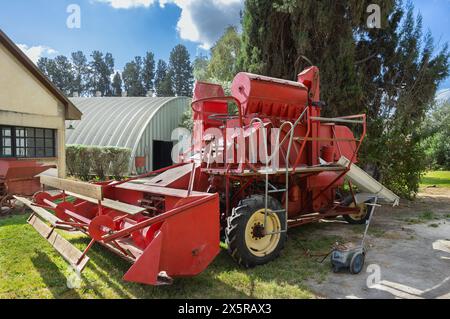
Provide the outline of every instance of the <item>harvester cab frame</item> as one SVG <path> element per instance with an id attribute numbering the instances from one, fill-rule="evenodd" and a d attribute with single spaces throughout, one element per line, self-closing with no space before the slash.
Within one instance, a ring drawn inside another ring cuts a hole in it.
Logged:
<path id="1" fill-rule="evenodd" d="M 277 258 L 284 246 L 289 228 L 340 216 L 351 223 L 362 224 L 370 217 L 364 198 L 353 191 L 353 185 L 370 194 L 376 194 L 390 202 L 397 203 L 399 198 L 357 167 L 357 155 L 366 133 L 366 114 L 331 118 L 321 117 L 319 68 L 313 66 L 300 73 L 296 82 L 241 72 L 233 80 L 231 96 L 226 96 L 220 85 L 197 82 L 192 105 L 194 125 L 192 149 L 180 156 L 181 162 L 172 166 L 122 181 L 111 181 L 89 184 L 43 175 L 40 179 L 42 184 L 60 190 L 56 193 L 43 191 L 35 194 L 32 201 L 22 197 L 16 197 L 34 211 L 29 221 L 77 270 L 82 270 L 87 262 L 87 253 L 94 244 L 101 244 L 133 264 L 124 276 L 124 280 L 154 285 L 169 284 L 173 278 L 198 275 L 211 263 L 219 252 L 220 240 L 225 241 L 232 258 L 241 266 L 252 267 L 264 264 Z M 92 239 L 84 252 L 79 251 L 53 230 L 58 229 L 82 231 Z M 345 184 L 346 177 L 351 193 L 346 197 L 337 197 L 337 190 Z M 347 128 L 348 124 L 361 126 L 359 139 Z M 229 101 L 237 105 L 237 114 L 229 114 Z M 225 161 L 203 161 L 221 154 Z M 255 153 L 264 155 L 255 158 Z"/>

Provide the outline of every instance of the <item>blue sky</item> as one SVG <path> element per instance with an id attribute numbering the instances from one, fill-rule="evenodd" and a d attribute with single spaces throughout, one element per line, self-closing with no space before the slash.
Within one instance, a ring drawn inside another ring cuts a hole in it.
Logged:
<path id="1" fill-rule="evenodd" d="M 120 69 L 136 55 L 144 55 L 147 50 L 154 52 L 157 58 L 167 59 L 172 48 L 179 43 L 186 45 L 193 57 L 201 53 L 205 54 L 226 26 L 239 24 L 239 13 L 245 0 L 14 0 L 2 1 L 0 16 L 0 27 L 35 60 L 40 56 L 68 55 L 75 50 L 82 50 L 86 53 L 99 50 L 112 53 L 116 61 L 116 69 Z M 431 31 L 439 48 L 445 42 L 450 42 L 450 0 L 413 0 L 416 10 L 422 14 L 425 28 Z M 71 4 L 78 4 L 81 10 L 81 29 L 70 29 L 65 25 L 69 15 L 66 8 Z M 450 78 L 441 87 L 450 88 Z"/>

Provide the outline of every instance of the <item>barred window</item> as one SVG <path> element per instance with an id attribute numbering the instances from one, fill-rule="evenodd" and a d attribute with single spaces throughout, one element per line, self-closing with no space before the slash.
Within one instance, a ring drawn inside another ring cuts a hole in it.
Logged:
<path id="1" fill-rule="evenodd" d="M 34 158 L 56 157 L 56 142 L 55 144 L 56 131 L 52 129 L 21 127 L 16 127 L 0 126 L 0 157 Z"/>

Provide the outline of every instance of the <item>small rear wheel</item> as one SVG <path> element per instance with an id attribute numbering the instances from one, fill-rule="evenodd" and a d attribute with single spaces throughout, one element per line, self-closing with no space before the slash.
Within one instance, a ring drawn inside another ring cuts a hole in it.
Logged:
<path id="1" fill-rule="evenodd" d="M 287 236 L 285 229 L 286 214 L 278 211 L 283 209 L 281 205 L 275 198 L 268 197 L 268 210 L 265 227 L 264 228 L 265 210 L 265 203 L 264 196 L 260 195 L 255 195 L 241 201 L 237 207 L 233 209 L 232 215 L 228 218 L 226 232 L 226 240 L 229 252 L 234 260 L 240 265 L 244 267 L 249 268 L 265 264 L 277 258 L 284 246 Z"/>
<path id="2" fill-rule="evenodd" d="M 362 270 L 364 266 L 365 257 L 364 253 L 360 252 L 357 252 L 352 258 L 350 264 L 350 273 L 353 274 L 359 274 Z"/>

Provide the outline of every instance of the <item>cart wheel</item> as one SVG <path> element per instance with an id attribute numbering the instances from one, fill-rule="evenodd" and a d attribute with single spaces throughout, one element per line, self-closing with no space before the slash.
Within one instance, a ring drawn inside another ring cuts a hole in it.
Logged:
<path id="1" fill-rule="evenodd" d="M 286 216 L 284 212 L 273 212 L 282 210 L 281 204 L 273 198 L 269 197 L 268 202 L 268 212 L 266 222 L 266 229 L 264 229 L 265 205 L 264 195 L 254 195 L 249 198 L 242 200 L 237 207 L 233 209 L 233 213 L 228 219 L 225 233 L 229 252 L 238 264 L 247 268 L 265 264 L 277 258 L 284 246 L 287 236 L 286 232 L 281 232 L 285 227 Z M 272 234 L 265 235 L 265 232 Z"/>
<path id="2" fill-rule="evenodd" d="M 350 265 L 350 273 L 353 274 L 359 274 L 362 270 L 364 265 L 365 257 L 363 253 L 357 252 L 359 253 L 355 253 L 351 260 Z"/>
<path id="3" fill-rule="evenodd" d="M 369 218 L 372 212 L 373 208 L 373 206 L 369 206 L 365 204 L 368 203 L 373 203 L 373 199 L 370 200 L 364 203 L 359 204 L 358 206 L 360 210 L 359 213 L 347 215 L 343 215 L 344 220 L 351 224 L 365 224 L 366 222 Z M 344 200 L 343 205 L 347 206 L 348 207 L 355 207 L 355 204 L 352 197 L 349 197 Z"/>

